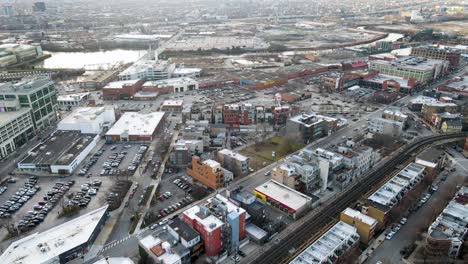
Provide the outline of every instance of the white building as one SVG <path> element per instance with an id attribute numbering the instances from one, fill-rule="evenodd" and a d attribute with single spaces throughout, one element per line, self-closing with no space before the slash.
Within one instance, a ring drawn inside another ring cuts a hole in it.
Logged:
<path id="1" fill-rule="evenodd" d="M 176 78 L 184 77 L 197 78 L 201 76 L 202 70 L 203 69 L 197 68 L 176 68 L 173 73 L 173 77 Z"/>
<path id="2" fill-rule="evenodd" d="M 387 135 L 394 136 L 394 137 L 398 136 L 402 133 L 404 125 L 404 123 L 402 122 L 390 119 L 380 118 L 374 118 L 370 120 L 369 119 L 368 126 L 369 132 L 374 133 Z"/>
<path id="3" fill-rule="evenodd" d="M 34 136 L 34 126 L 31 114 L 31 108 L 22 108 L 17 111 L 11 112 L 1 112 L 0 115 L 0 159 L 4 158 L 14 151 L 16 148 L 25 143 Z"/>
<path id="4" fill-rule="evenodd" d="M 106 140 L 111 142 L 124 141 L 152 141 L 162 123 L 164 119 L 165 113 L 163 112 L 140 113 L 132 112 L 125 112 L 106 134 Z"/>
<path id="5" fill-rule="evenodd" d="M 57 99 L 57 103 L 60 110 L 70 110 L 73 108 L 86 105 L 89 98 L 90 93 L 88 92 L 83 92 L 85 93 L 69 94 L 63 95 L 59 95 Z"/>
<path id="6" fill-rule="evenodd" d="M 303 251 L 302 253 L 290 262 L 290 264 L 299 264 L 318 263 L 316 264 L 336 263 L 339 258 L 346 252 L 353 249 L 359 242 L 359 236 L 357 232 L 357 228 L 341 221 L 340 221 L 331 228 L 317 240 Z M 346 263 L 346 260 L 342 259 L 342 263 Z"/>
<path id="7" fill-rule="evenodd" d="M 143 84 L 143 87 L 154 87 L 158 90 L 164 90 L 168 89 L 173 93 L 184 92 L 188 91 L 197 90 L 199 89 L 199 83 L 195 80 L 191 78 L 187 77 L 184 77 L 180 78 L 171 78 L 162 80 L 152 81 L 148 81 Z"/>
<path id="8" fill-rule="evenodd" d="M 29 236 L 20 239 L 10 244 L 0 257 L 0 263 L 23 264 L 35 263 L 40 264 L 52 264 L 65 263 L 74 259 L 78 259 L 83 256 L 83 252 L 87 252 L 90 249 L 108 217 L 107 208 L 109 207 L 106 205 L 55 227 L 53 227 L 43 232 L 37 232 Z"/>
<path id="9" fill-rule="evenodd" d="M 173 72 L 175 68 L 175 64 L 168 61 L 156 60 L 158 61 L 148 60 L 143 61 L 138 61 L 136 62 L 128 68 L 123 71 L 119 74 L 119 80 L 140 80 L 138 79 L 147 80 L 159 80 L 171 78 Z"/>
<path id="10" fill-rule="evenodd" d="M 204 145 L 203 140 L 192 140 L 180 139 L 174 144 L 174 148 L 178 148 L 183 147 L 187 148 L 189 152 L 193 155 L 197 153 L 198 153 L 198 155 L 202 154 L 203 152 Z"/>
<path id="11" fill-rule="evenodd" d="M 69 115 L 60 121 L 57 126 L 58 130 L 69 130 L 80 131 L 85 134 L 99 134 L 109 129 L 115 122 L 115 112 L 113 106 L 104 106 L 102 107 L 81 107 L 76 109 Z"/>

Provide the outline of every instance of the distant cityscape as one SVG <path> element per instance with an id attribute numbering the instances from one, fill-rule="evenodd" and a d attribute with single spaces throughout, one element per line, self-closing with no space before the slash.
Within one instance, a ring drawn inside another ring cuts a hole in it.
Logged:
<path id="1" fill-rule="evenodd" d="M 352 263 L 367 264 L 466 263 L 468 258 L 468 132 L 468 3 L 457 1 L 396 1 L 208 0 L 172 1 L 120 0 L 106 1 L 0 0 L 0 264 L 58 263 L 117 264 L 261 263 Z"/>

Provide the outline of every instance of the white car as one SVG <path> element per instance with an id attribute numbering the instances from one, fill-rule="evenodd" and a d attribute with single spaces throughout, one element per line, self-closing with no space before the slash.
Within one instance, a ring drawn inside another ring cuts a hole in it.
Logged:
<path id="1" fill-rule="evenodd" d="M 150 226 L 150 229 L 153 230 L 158 227 L 158 224 L 154 224 Z"/>
<path id="2" fill-rule="evenodd" d="M 386 237 L 387 240 L 391 240 L 396 233 L 397 232 L 391 231 Z"/>
<path id="3" fill-rule="evenodd" d="M 402 225 L 406 224 L 407 220 L 407 218 L 403 218 L 400 220 L 400 224 Z"/>

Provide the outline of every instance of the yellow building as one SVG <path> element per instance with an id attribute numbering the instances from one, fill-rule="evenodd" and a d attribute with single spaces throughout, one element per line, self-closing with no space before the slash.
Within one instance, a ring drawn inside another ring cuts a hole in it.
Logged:
<path id="1" fill-rule="evenodd" d="M 378 223 L 377 220 L 356 210 L 350 208 L 346 208 L 340 215 L 340 220 L 350 225 L 355 226 L 360 237 L 360 242 L 367 244 L 372 238 L 375 232 Z"/>
<path id="2" fill-rule="evenodd" d="M 462 130 L 462 124 L 460 120 L 447 120 L 442 123 L 441 129 L 443 133 L 460 133 Z"/>

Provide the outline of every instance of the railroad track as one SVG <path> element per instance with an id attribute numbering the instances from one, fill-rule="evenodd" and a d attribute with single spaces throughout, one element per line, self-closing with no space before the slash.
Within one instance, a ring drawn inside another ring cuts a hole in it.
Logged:
<path id="1" fill-rule="evenodd" d="M 308 219 L 294 232 L 287 235 L 277 244 L 272 245 L 268 250 L 258 255 L 251 263 L 261 264 L 282 263 L 287 263 L 291 257 L 289 250 L 293 248 L 296 249 L 296 253 L 301 252 L 297 249 L 302 249 L 319 236 L 324 226 L 336 220 L 339 213 L 359 199 L 365 193 L 388 176 L 392 174 L 396 166 L 403 164 L 416 152 L 423 147 L 435 142 L 452 139 L 463 139 L 468 133 L 456 133 L 458 134 L 439 135 L 422 138 L 405 147 L 400 154 L 393 157 L 379 169 L 368 173 L 358 182 L 339 194 L 336 198 L 320 207 L 318 212 Z"/>

